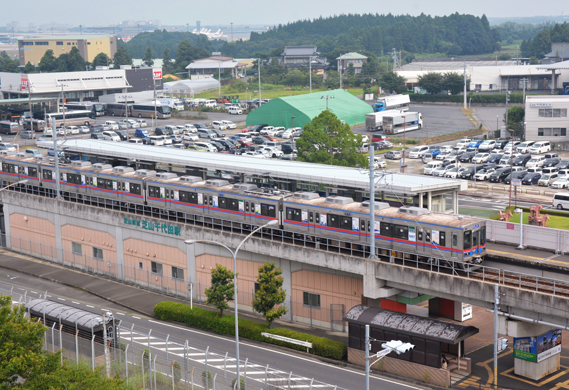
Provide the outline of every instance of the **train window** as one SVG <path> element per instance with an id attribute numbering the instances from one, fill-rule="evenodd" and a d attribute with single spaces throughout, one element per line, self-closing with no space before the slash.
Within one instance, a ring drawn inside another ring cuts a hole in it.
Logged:
<path id="1" fill-rule="evenodd" d="M 311 210 L 309 213 L 309 223 L 313 224 L 314 222 L 314 214 Z"/>
<path id="2" fill-rule="evenodd" d="M 340 217 L 336 215 L 332 214 L 328 214 L 328 226 L 338 228 L 340 227 Z"/>
<path id="3" fill-rule="evenodd" d="M 421 230 L 419 230 L 417 235 L 418 239 L 418 241 L 423 241 L 423 231 Z"/>
<path id="4" fill-rule="evenodd" d="M 160 192 L 159 187 L 149 186 L 149 196 L 155 198 L 159 198 Z"/>
<path id="5" fill-rule="evenodd" d="M 366 221 L 362 219 L 360 222 L 360 231 L 362 232 L 366 232 Z"/>
<path id="6" fill-rule="evenodd" d="M 380 235 L 388 237 L 393 237 L 393 224 L 382 222 L 381 221 L 380 228 Z"/>
<path id="7" fill-rule="evenodd" d="M 106 188 L 110 190 L 113 190 L 114 189 L 113 185 L 113 181 L 111 180 L 105 180 L 106 184 Z"/>
<path id="8" fill-rule="evenodd" d="M 165 189 L 165 197 L 166 199 L 170 199 L 170 191 L 167 189 Z"/>
<path id="9" fill-rule="evenodd" d="M 352 230 L 353 226 L 352 225 L 352 218 L 350 217 L 341 216 L 339 217 L 340 221 L 340 228 L 346 230 Z"/>
<path id="10" fill-rule="evenodd" d="M 472 231 L 465 231 L 464 234 L 464 245 L 463 249 L 465 249 L 466 250 L 471 248 L 472 246 Z"/>
<path id="11" fill-rule="evenodd" d="M 141 185 L 137 184 L 132 184 L 131 182 L 130 187 L 130 193 L 138 195 L 141 195 Z"/>
<path id="12" fill-rule="evenodd" d="M 189 193 L 185 191 L 180 191 L 179 195 L 180 197 L 180 201 L 185 203 L 189 203 Z"/>
<path id="13" fill-rule="evenodd" d="M 452 236 L 452 246 L 453 248 L 458 247 L 458 235 L 453 233 Z"/>
<path id="14" fill-rule="evenodd" d="M 190 193 L 189 196 L 189 203 L 194 204 L 198 204 L 198 194 L 196 193 Z"/>
<path id="15" fill-rule="evenodd" d="M 32 177 L 36 177 L 36 178 L 38 177 L 37 172 L 37 168 L 30 168 L 32 167 L 28 168 L 28 176 Z"/>
<path id="16" fill-rule="evenodd" d="M 261 204 L 261 215 L 266 216 L 272 217 L 276 217 L 276 209 L 274 205 Z"/>
<path id="17" fill-rule="evenodd" d="M 44 168 L 43 173 L 43 179 L 46 179 L 51 180 L 52 178 L 52 171 L 50 170 L 45 170 Z"/>
<path id="18" fill-rule="evenodd" d="M 221 209 L 228 209 L 228 199 L 224 197 L 219 197 L 218 202 L 218 207 Z"/>
<path id="19" fill-rule="evenodd" d="M 477 247 L 479 245 L 478 240 L 479 232 L 477 231 L 473 231 L 473 233 L 472 237 L 473 237 L 472 241 L 472 245 L 473 247 Z"/>
<path id="20" fill-rule="evenodd" d="M 91 177 L 89 177 L 87 178 L 89 185 L 93 186 L 93 178 Z"/>
<path id="21" fill-rule="evenodd" d="M 441 230 L 439 237 L 440 241 L 439 245 L 443 247 L 447 246 L 446 245 L 446 233 L 442 231 Z"/>
<path id="22" fill-rule="evenodd" d="M 239 211 L 239 200 L 237 199 L 229 199 L 228 208 L 231 210 L 235 211 Z"/>
<path id="23" fill-rule="evenodd" d="M 408 228 L 407 226 L 395 225 L 394 228 L 394 237 L 396 238 L 408 240 Z"/>
<path id="24" fill-rule="evenodd" d="M 174 199 L 174 190 L 170 190 L 170 195 L 171 199 Z"/>
<path id="25" fill-rule="evenodd" d="M 286 218 L 287 220 L 298 221 L 300 222 L 301 220 L 301 211 L 300 209 L 288 208 L 286 210 Z"/>
<path id="26" fill-rule="evenodd" d="M 428 229 L 425 233 L 425 241 L 429 243 L 431 243 L 431 231 L 429 230 Z"/>
<path id="27" fill-rule="evenodd" d="M 316 215 L 315 220 L 316 224 L 320 224 L 320 213 L 316 213 Z"/>
<path id="28" fill-rule="evenodd" d="M 209 198 L 209 205 L 212 206 L 213 206 L 213 197 L 211 196 L 207 197 Z"/>
<path id="29" fill-rule="evenodd" d="M 248 212 L 249 212 L 249 202 L 245 202 L 245 211 Z"/>
<path id="30" fill-rule="evenodd" d="M 480 245 L 485 245 L 486 243 L 486 227 L 484 224 L 480 229 Z"/>

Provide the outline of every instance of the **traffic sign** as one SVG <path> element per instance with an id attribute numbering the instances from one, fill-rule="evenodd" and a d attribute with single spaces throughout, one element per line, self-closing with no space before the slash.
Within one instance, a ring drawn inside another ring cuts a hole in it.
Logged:
<path id="1" fill-rule="evenodd" d="M 512 185 L 517 186 L 521 186 L 522 184 L 522 179 L 512 179 Z"/>

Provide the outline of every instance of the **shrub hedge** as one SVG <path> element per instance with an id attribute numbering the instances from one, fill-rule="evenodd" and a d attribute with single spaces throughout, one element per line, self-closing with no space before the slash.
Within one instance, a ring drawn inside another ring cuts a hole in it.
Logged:
<path id="1" fill-rule="evenodd" d="M 241 318 L 239 318 L 239 336 L 245 338 L 279 345 L 298 350 L 305 351 L 304 347 L 264 337 L 260 333 L 265 332 L 305 341 L 311 342 L 313 346 L 309 353 L 339 360 L 344 360 L 347 355 L 347 348 L 344 343 L 326 338 L 299 332 L 284 328 L 275 328 L 269 329 L 264 323 L 260 323 Z M 162 320 L 182 322 L 188 325 L 220 334 L 235 335 L 235 320 L 233 315 L 225 315 L 221 318 L 217 312 L 208 310 L 197 307 L 191 309 L 189 305 L 168 301 L 164 301 L 157 304 L 154 309 L 154 316 Z"/>

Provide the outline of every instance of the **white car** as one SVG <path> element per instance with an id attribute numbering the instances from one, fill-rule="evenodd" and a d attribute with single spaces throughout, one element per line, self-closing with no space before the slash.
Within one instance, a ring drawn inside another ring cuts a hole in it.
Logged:
<path id="1" fill-rule="evenodd" d="M 275 128 L 271 126 L 266 126 L 268 127 L 264 127 L 260 132 L 261 135 L 265 135 L 274 136 L 276 133 L 277 132 Z"/>
<path id="2" fill-rule="evenodd" d="M 218 152 L 218 149 L 213 145 L 209 143 L 205 142 L 201 141 L 203 142 L 195 142 L 194 145 L 197 146 L 204 148 L 207 152 L 211 152 L 216 153 Z"/>
<path id="3" fill-rule="evenodd" d="M 442 149 L 441 152 L 434 158 L 437 160 L 443 160 L 451 153 L 451 149 L 446 149 L 443 151 Z"/>
<path id="4" fill-rule="evenodd" d="M 221 130 L 226 130 L 226 128 L 225 124 L 221 121 L 212 121 L 211 127 L 212 129 Z"/>
<path id="5" fill-rule="evenodd" d="M 267 155 L 271 158 L 278 158 L 284 155 L 284 154 L 280 149 L 273 147 L 268 147 L 261 150 Z"/>
<path id="6" fill-rule="evenodd" d="M 286 129 L 282 134 L 281 137 L 285 139 L 290 139 L 296 130 L 296 128 L 288 128 L 290 129 Z"/>
<path id="7" fill-rule="evenodd" d="M 195 142 L 199 141 L 199 137 L 195 134 L 190 133 L 186 133 L 185 135 L 184 133 L 182 137 L 183 141 L 190 141 Z"/>
<path id="8" fill-rule="evenodd" d="M 526 168 L 536 168 L 543 167 L 545 159 L 543 156 L 534 156 L 536 157 L 532 157 L 526 164 Z"/>
<path id="9" fill-rule="evenodd" d="M 251 152 L 246 152 L 241 154 L 241 156 L 257 158 L 267 158 L 267 157 L 262 151 L 258 151 L 254 152 L 250 151 Z"/>
<path id="10" fill-rule="evenodd" d="M 383 158 L 375 157 L 374 158 L 374 169 L 385 168 L 386 168 L 387 165 L 385 160 Z"/>
<path id="11" fill-rule="evenodd" d="M 446 171 L 446 167 L 440 166 L 438 167 L 432 171 L 431 175 L 433 176 L 444 177 L 445 171 Z"/>
<path id="12" fill-rule="evenodd" d="M 106 120 L 105 125 L 109 126 L 111 130 L 119 130 L 119 126 L 117 122 L 115 121 L 107 121 Z"/>
<path id="13" fill-rule="evenodd" d="M 136 120 L 130 119 L 124 119 L 119 122 L 121 124 L 126 124 L 128 128 L 136 128 L 136 127 L 138 124 Z"/>
<path id="14" fill-rule="evenodd" d="M 454 167 L 456 168 L 452 168 L 445 172 L 444 177 L 457 179 L 458 175 L 466 168 L 458 168 Z"/>
<path id="15" fill-rule="evenodd" d="M 489 153 L 477 153 L 472 160 L 473 163 L 480 164 L 485 163 L 490 155 Z"/>
<path id="16" fill-rule="evenodd" d="M 186 131 L 192 133 L 197 133 L 197 128 L 192 124 L 185 124 L 184 126 Z"/>
<path id="17" fill-rule="evenodd" d="M 551 184 L 551 188 L 559 189 L 568 188 L 569 188 L 569 179 L 566 177 L 561 177 Z"/>
<path id="18" fill-rule="evenodd" d="M 421 158 L 424 153 L 426 153 L 429 149 L 429 147 L 427 146 L 417 146 L 410 152 L 408 157 L 411 158 Z"/>
<path id="19" fill-rule="evenodd" d="M 426 175 L 433 175 L 433 173 L 437 168 L 442 166 L 442 163 L 439 161 L 432 161 L 428 163 L 427 163 L 424 169 L 423 173 Z"/>
<path id="20" fill-rule="evenodd" d="M 521 143 L 516 147 L 516 151 L 520 153 L 528 153 L 529 148 L 536 142 L 534 141 L 526 141 Z"/>
<path id="21" fill-rule="evenodd" d="M 535 143 L 528 149 L 528 153 L 533 154 L 539 154 L 546 153 L 551 151 L 551 145 L 549 141 L 539 141 Z"/>
<path id="22" fill-rule="evenodd" d="M 65 129 L 61 127 L 62 128 L 58 128 L 56 131 L 57 135 L 65 135 L 66 133 Z"/>
<path id="23" fill-rule="evenodd" d="M 478 149 L 479 152 L 489 152 L 493 150 L 496 144 L 496 141 L 494 140 L 486 140 L 482 142 Z"/>
<path id="24" fill-rule="evenodd" d="M 491 168 L 487 169 L 482 169 L 475 174 L 475 179 L 478 181 L 483 181 L 488 180 L 490 176 L 495 170 L 494 168 Z"/>
<path id="25" fill-rule="evenodd" d="M 469 138 L 462 138 L 464 139 L 460 139 L 456 145 L 456 147 L 463 148 L 467 149 L 465 148 L 469 145 L 468 144 L 472 142 L 473 141 Z"/>
<path id="26" fill-rule="evenodd" d="M 136 120 L 137 124 L 137 127 L 142 128 L 147 127 L 147 123 L 146 120 L 144 120 L 138 119 L 140 120 Z"/>
<path id="27" fill-rule="evenodd" d="M 81 133 L 90 133 L 90 130 L 88 126 L 78 126 L 79 129 Z"/>
<path id="28" fill-rule="evenodd" d="M 68 126 L 66 129 L 66 134 L 71 134 L 75 135 L 80 134 L 80 131 L 78 127 L 76 126 Z"/>
<path id="29" fill-rule="evenodd" d="M 236 129 L 236 125 L 231 121 L 225 120 L 220 121 L 225 125 L 226 129 Z"/>

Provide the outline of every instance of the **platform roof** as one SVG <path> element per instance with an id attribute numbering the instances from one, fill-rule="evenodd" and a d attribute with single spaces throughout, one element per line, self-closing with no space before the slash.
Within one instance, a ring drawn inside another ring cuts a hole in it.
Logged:
<path id="1" fill-rule="evenodd" d="M 305 181 L 360 189 L 365 190 L 369 187 L 369 177 L 366 171 L 354 168 L 272 159 L 263 159 L 227 154 L 199 152 L 180 149 L 92 140 L 67 140 L 63 147 L 68 151 L 86 155 L 97 155 L 114 158 L 125 159 L 133 159 L 143 162 L 150 162 L 161 163 L 214 170 L 235 172 L 247 175 L 268 175 L 277 179 Z M 394 173 L 387 173 L 380 178 L 376 180 L 376 188 L 387 193 L 399 193 L 409 195 L 421 192 L 447 190 L 465 190 L 467 185 L 465 181 L 421 175 Z"/>
<path id="2" fill-rule="evenodd" d="M 479 329 L 472 326 L 467 326 L 414 315 L 361 305 L 359 305 L 350 309 L 344 318 L 347 322 L 361 324 L 401 333 L 450 344 L 456 344 L 478 333 Z"/>

